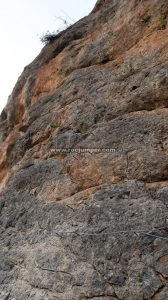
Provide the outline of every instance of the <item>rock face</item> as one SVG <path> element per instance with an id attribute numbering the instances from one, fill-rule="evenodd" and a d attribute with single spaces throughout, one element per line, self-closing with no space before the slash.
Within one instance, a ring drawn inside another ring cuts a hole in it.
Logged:
<path id="1" fill-rule="evenodd" d="M 0 203 L 0 299 L 63 300 L 168 300 L 168 25 L 168 9 L 167 0 L 99 0 L 90 15 L 59 34 L 52 43 L 45 46 L 39 56 L 23 71 L 1 116 L 0 127 L 0 185 L 1 190 Z"/>

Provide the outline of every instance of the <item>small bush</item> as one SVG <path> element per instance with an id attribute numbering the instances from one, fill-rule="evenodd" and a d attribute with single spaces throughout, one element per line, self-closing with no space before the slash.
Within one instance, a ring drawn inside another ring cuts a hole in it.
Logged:
<path id="1" fill-rule="evenodd" d="M 74 23 L 75 21 L 64 12 L 64 15 L 66 16 L 60 16 L 55 18 L 60 21 L 61 21 L 61 28 L 58 29 L 58 30 L 51 32 L 49 30 L 40 37 L 40 41 L 45 45 L 51 44 L 57 37 L 60 32 L 66 29 Z"/>
<path id="2" fill-rule="evenodd" d="M 151 22 L 152 18 L 152 16 L 151 15 L 147 15 L 144 20 L 144 23 L 147 24 Z"/>
<path id="3" fill-rule="evenodd" d="M 138 274 L 137 282 L 138 281 L 141 285 L 143 282 L 143 275 L 142 274 Z"/>
<path id="4" fill-rule="evenodd" d="M 149 177 L 145 179 L 144 182 L 147 183 L 152 183 L 156 182 L 156 179 L 151 177 Z"/>
<path id="5" fill-rule="evenodd" d="M 40 37 L 40 41 L 45 45 L 47 45 L 53 42 L 56 38 L 59 32 L 60 31 L 54 32 L 50 32 L 48 31 Z"/>
<path id="6" fill-rule="evenodd" d="M 59 127 L 59 124 L 57 123 L 52 123 L 48 126 L 50 126 L 50 128 L 54 128 L 54 129 Z"/>
<path id="7" fill-rule="evenodd" d="M 26 214 L 27 213 L 27 209 L 24 207 L 23 207 L 20 212 L 20 216 L 22 216 Z"/>
<path id="8" fill-rule="evenodd" d="M 161 14 L 159 18 L 159 22 L 158 27 L 159 30 L 164 30 L 166 27 L 166 21 L 165 17 Z"/>

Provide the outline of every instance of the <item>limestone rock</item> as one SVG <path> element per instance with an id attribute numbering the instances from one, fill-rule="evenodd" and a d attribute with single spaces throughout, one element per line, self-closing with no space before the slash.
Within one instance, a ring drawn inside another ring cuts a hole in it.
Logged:
<path id="1" fill-rule="evenodd" d="M 39 55 L 22 73 L 0 117 L 0 300 L 19 300 L 28 299 L 35 300 L 85 300 L 89 299 L 102 300 L 168 300 L 168 294 L 168 61 L 168 26 L 168 9 L 166 0 L 100 0 L 89 15 L 62 32 L 50 43 L 44 47 Z"/>

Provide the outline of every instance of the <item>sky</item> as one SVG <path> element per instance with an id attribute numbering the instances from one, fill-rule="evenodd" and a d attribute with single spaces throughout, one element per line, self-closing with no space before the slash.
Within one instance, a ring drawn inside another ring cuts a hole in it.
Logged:
<path id="1" fill-rule="evenodd" d="M 65 19 L 70 23 L 74 22 L 87 15 L 93 8 L 97 0 L 17 0 L 1 0 L 0 19 L 0 35 L 1 39 L 0 52 L 0 113 L 7 102 L 8 97 L 11 93 L 18 78 L 22 72 L 25 66 L 29 64 L 39 53 L 43 46 L 39 38 L 47 31 L 53 32 L 63 28 L 63 22 L 60 18 Z"/>

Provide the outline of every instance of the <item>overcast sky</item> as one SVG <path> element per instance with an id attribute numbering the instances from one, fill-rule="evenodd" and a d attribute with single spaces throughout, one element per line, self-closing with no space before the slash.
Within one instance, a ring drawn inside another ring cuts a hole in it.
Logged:
<path id="1" fill-rule="evenodd" d="M 76 21 L 89 13 L 95 5 L 96 0 L 18 0 L 7 0 L 3 1 L 1 0 L 0 17 L 0 35 L 1 39 L 0 52 L 0 111 L 2 110 L 6 103 L 8 97 L 11 93 L 14 86 L 18 78 L 25 66 L 31 62 L 38 54 L 43 46 L 40 41 L 40 36 L 48 30 L 51 31 L 55 31 L 63 26 L 62 21 L 57 18 L 62 17 L 68 20 L 67 14 L 72 20 Z"/>

